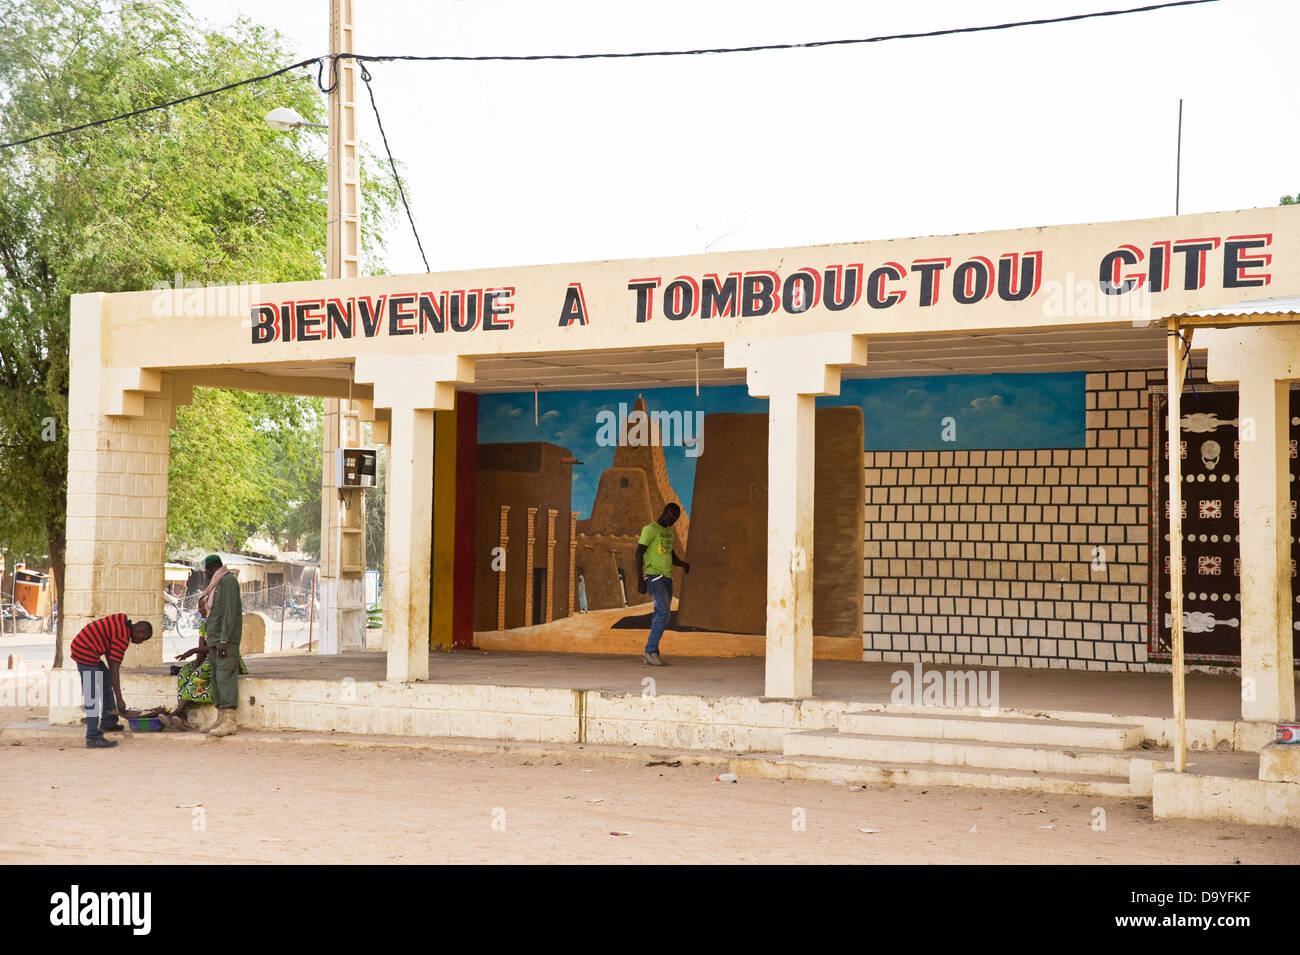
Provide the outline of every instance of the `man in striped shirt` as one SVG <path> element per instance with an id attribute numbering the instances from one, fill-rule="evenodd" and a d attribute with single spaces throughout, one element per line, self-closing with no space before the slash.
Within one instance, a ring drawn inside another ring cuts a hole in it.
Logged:
<path id="1" fill-rule="evenodd" d="M 142 643 L 152 637 L 152 625 L 145 621 L 131 622 L 123 612 L 91 621 L 77 633 L 71 644 L 70 655 L 77 665 L 81 677 L 86 728 L 86 744 L 88 748 L 111 748 L 117 742 L 104 738 L 104 731 L 117 731 L 123 729 L 117 717 L 126 709 L 120 683 L 120 664 L 129 643 Z M 106 699 L 110 687 L 114 700 Z"/>

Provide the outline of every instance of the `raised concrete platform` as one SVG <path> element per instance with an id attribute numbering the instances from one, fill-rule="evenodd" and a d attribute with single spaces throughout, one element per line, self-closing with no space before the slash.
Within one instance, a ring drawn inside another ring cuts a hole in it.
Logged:
<path id="1" fill-rule="evenodd" d="M 982 720 L 979 709 L 926 707 L 893 703 L 893 674 L 912 668 L 900 664 L 817 661 L 813 699 L 799 701 L 766 700 L 762 658 L 669 657 L 670 667 L 647 668 L 638 657 L 463 651 L 430 655 L 430 681 L 411 684 L 387 684 L 382 651 L 341 655 L 269 654 L 247 658 L 250 675 L 241 679 L 240 720 L 247 726 L 271 729 L 539 740 L 596 741 L 781 752 L 786 731 L 837 728 L 841 712 L 941 713 Z M 1174 727 L 1168 675 L 1037 669 L 999 671 L 1000 716 L 1140 726 L 1141 738 L 1160 748 L 1170 746 Z M 1195 750 L 1259 751 L 1273 738 L 1272 726 L 1240 721 L 1239 683 L 1233 676 L 1188 674 L 1188 746 Z M 124 686 L 130 705 L 142 707 L 172 702 L 176 680 L 161 668 L 125 671 Z M 72 684 L 50 712 L 54 723 L 79 720 L 79 694 Z M 76 671 L 62 671 L 57 678 L 75 683 Z"/>
<path id="2" fill-rule="evenodd" d="M 1187 818 L 1228 821 L 1259 825 L 1300 827 L 1300 784 L 1255 778 L 1248 775 L 1233 776 L 1189 766 L 1189 771 L 1181 774 L 1166 771 L 1155 774 L 1153 784 L 1153 814 L 1156 819 Z"/>
<path id="3" fill-rule="evenodd" d="M 430 683 L 485 684 L 549 687 L 581 687 L 623 692 L 640 691 L 642 677 L 651 676 L 662 686 L 683 694 L 763 696 L 764 689 L 764 659 L 752 657 L 717 658 L 676 655 L 665 648 L 664 656 L 673 666 L 657 669 L 644 666 L 638 652 L 624 655 L 469 650 L 430 654 Z M 1079 712 L 1172 717 L 1171 676 L 1167 673 L 1134 673 L 1037 668 L 998 670 L 1000 701 L 1003 708 L 1063 712 Z M 385 676 L 385 656 L 381 650 L 332 656 L 298 653 L 269 653 L 247 658 L 252 677 L 303 679 L 382 681 Z M 896 685 L 889 678 L 900 670 L 911 672 L 912 664 L 819 660 L 814 667 L 814 696 L 820 698 L 888 704 Z M 1187 675 L 1188 714 L 1193 720 L 1234 721 L 1241 719 L 1240 683 L 1235 676 L 1192 672 Z M 925 664 L 925 670 L 990 669 Z M 140 672 L 166 673 L 165 667 Z"/>
<path id="4" fill-rule="evenodd" d="M 1271 743 L 1261 751 L 1260 760 L 1259 778 L 1266 781 L 1300 783 L 1300 744 L 1283 744 Z"/>
<path id="5" fill-rule="evenodd" d="M 1155 780 L 1172 762 L 1171 696 L 1166 675 L 1052 670 L 1002 670 L 996 710 L 894 703 L 894 673 L 912 668 L 894 664 L 818 661 L 814 699 L 784 700 L 762 698 L 763 660 L 756 658 L 671 658 L 669 668 L 647 668 L 637 657 L 471 651 L 430 655 L 431 680 L 408 684 L 386 682 L 382 652 L 342 655 L 272 654 L 248 658 L 251 675 L 241 678 L 238 720 L 243 731 L 381 739 L 406 738 L 568 746 L 652 747 L 697 753 L 726 753 L 738 773 L 783 777 L 1024 789 L 1108 796 L 1151 796 Z M 1258 776 L 1258 753 L 1272 738 L 1273 726 L 1240 721 L 1236 678 L 1192 673 L 1188 678 L 1190 763 L 1204 772 L 1239 778 Z M 130 704 L 141 708 L 174 702 L 175 678 L 161 668 L 125 672 L 124 691 Z M 65 705 L 51 705 L 51 722 L 74 723 L 81 717 L 74 672 L 62 671 L 55 676 L 70 685 Z M 204 726 L 215 714 L 208 708 L 196 711 L 196 722 Z"/>

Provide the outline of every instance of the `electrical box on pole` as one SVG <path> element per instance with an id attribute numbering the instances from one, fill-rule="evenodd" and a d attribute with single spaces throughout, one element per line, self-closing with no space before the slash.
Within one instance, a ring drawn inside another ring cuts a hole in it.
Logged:
<path id="1" fill-rule="evenodd" d="M 357 448 L 335 448 L 334 453 L 334 486 L 341 489 L 362 489 L 375 487 L 377 472 L 377 452 L 371 449 Z"/>

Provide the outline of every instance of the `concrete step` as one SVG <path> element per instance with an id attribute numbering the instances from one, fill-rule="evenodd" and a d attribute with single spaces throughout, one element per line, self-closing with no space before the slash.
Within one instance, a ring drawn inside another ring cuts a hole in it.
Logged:
<path id="1" fill-rule="evenodd" d="M 785 779 L 836 780 L 857 784 L 877 783 L 931 787 L 944 786 L 989 789 L 1035 791 L 1110 797 L 1128 797 L 1136 795 L 1127 777 L 1034 772 L 1022 770 L 996 770 L 901 763 L 873 763 L 836 758 L 739 756 L 731 759 L 730 770 L 740 775 Z"/>
<path id="2" fill-rule="evenodd" d="M 1162 772 L 1155 775 L 1152 806 L 1154 819 L 1195 819 L 1268 826 L 1284 826 L 1300 829 L 1300 783 L 1253 778 L 1243 772 L 1244 766 L 1228 767 L 1208 763 L 1198 767 L 1189 763 L 1187 773 Z"/>
<path id="3" fill-rule="evenodd" d="M 1141 726 L 1134 724 L 1065 721 L 1039 718 L 903 713 L 880 711 L 842 713 L 838 728 L 842 733 L 869 736 L 904 737 L 933 740 L 956 740 L 1050 746 L 1055 747 L 1125 750 L 1140 746 L 1144 734 Z"/>
<path id="4" fill-rule="evenodd" d="M 879 763 L 901 763 L 972 768 L 1021 770 L 1040 773 L 1057 773 L 1130 778 L 1130 764 L 1137 759 L 1159 764 L 1155 769 L 1163 769 L 1171 754 L 1161 750 L 1122 750 L 1075 747 L 1043 747 L 1020 743 L 993 743 L 964 740 L 939 740 L 889 736 L 871 736 L 827 730 L 788 732 L 784 742 L 784 756 L 833 757 Z"/>

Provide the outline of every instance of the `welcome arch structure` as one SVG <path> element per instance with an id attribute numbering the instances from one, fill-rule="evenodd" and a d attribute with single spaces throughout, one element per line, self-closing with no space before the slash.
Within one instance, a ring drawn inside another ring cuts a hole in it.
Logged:
<path id="1" fill-rule="evenodd" d="M 428 677 L 434 413 L 452 409 L 458 389 L 479 392 L 686 385 L 738 384 L 769 402 L 769 471 L 767 527 L 767 696 L 802 699 L 812 693 L 813 411 L 815 396 L 838 394 L 842 378 L 877 376 L 1159 368 L 1166 363 L 1164 318 L 1262 296 L 1300 295 L 1300 209 L 1276 208 L 1132 221 L 668 258 L 521 267 L 240 287 L 76 295 L 72 303 L 66 634 L 98 614 L 121 610 L 161 624 L 169 426 L 196 386 L 357 398 L 389 450 L 389 532 L 385 581 L 389 679 L 406 682 Z M 157 641 L 132 650 L 136 663 L 158 662 Z M 1293 347 L 1283 328 L 1258 332 L 1282 350 Z M 1242 347 L 1224 340 L 1228 349 L 1237 375 Z"/>

